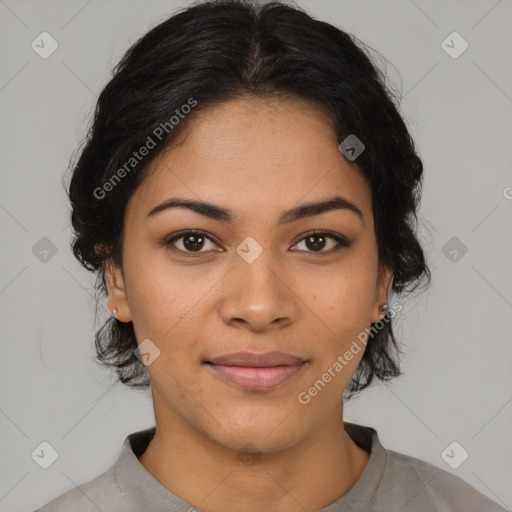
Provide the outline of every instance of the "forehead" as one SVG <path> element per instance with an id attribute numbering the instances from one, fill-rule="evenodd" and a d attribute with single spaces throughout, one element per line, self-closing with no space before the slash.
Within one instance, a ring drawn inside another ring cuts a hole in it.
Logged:
<path id="1" fill-rule="evenodd" d="M 244 98 L 229 101 L 203 111 L 196 112 L 188 124 L 185 136 L 178 145 L 169 147 L 152 162 L 147 176 L 128 202 L 127 213 L 134 221 L 136 217 L 145 217 L 154 206 L 172 196 L 180 196 L 225 206 L 241 215 L 236 218 L 263 216 L 275 217 L 285 208 L 304 202 L 310 202 L 339 194 L 357 204 L 366 217 L 371 215 L 371 187 L 352 162 L 348 162 L 339 149 L 334 125 L 326 110 L 304 101 L 254 98 Z"/>

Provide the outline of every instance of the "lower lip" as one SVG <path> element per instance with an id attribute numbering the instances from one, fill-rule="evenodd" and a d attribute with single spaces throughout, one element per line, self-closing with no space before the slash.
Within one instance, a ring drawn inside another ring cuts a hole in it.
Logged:
<path id="1" fill-rule="evenodd" d="M 218 375 L 224 379 L 239 386 L 244 389 L 254 391 L 265 391 L 270 390 L 288 381 L 292 378 L 304 367 L 305 363 L 298 365 L 287 365 L 271 367 L 249 367 L 235 366 L 217 365 L 208 363 L 208 366 Z"/>

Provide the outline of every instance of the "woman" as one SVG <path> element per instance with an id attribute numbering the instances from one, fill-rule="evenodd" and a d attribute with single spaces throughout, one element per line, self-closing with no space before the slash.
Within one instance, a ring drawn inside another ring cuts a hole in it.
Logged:
<path id="1" fill-rule="evenodd" d="M 414 229 L 423 169 L 412 140 L 380 73 L 350 35 L 295 8 L 278 3 L 252 5 L 231 1 L 200 3 L 181 11 L 151 30 L 127 52 L 100 96 L 88 140 L 75 165 L 69 191 L 74 232 L 73 253 L 86 268 L 98 274 L 98 291 L 107 293 L 107 307 L 114 315 L 95 336 L 99 361 L 115 368 L 122 383 L 133 388 L 151 387 L 157 427 L 128 435 L 118 460 L 107 472 L 53 500 L 39 511 L 273 511 L 498 511 L 503 509 L 456 476 L 423 461 L 385 449 L 373 428 L 343 422 L 343 403 L 377 379 L 384 381 L 400 375 L 397 346 L 391 323 L 402 304 L 392 298 L 415 289 L 431 276 Z"/>

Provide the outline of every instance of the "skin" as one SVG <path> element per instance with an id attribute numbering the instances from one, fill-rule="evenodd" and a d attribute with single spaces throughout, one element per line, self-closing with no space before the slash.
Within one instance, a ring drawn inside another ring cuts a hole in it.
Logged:
<path id="1" fill-rule="evenodd" d="M 126 209 L 122 270 L 107 260 L 105 264 L 108 289 L 107 308 L 118 308 L 117 318 L 123 322 L 133 321 L 138 343 L 149 338 L 161 353 L 147 368 L 150 375 L 157 430 L 154 439 L 138 460 L 162 485 L 187 502 L 204 511 L 313 511 L 327 506 L 345 494 L 361 476 L 370 455 L 355 444 L 343 429 L 343 393 L 363 356 L 363 349 L 306 405 L 298 402 L 298 393 L 308 390 L 364 330 L 384 316 L 378 307 L 387 302 L 392 282 L 392 271 L 378 263 L 370 186 L 340 151 L 333 124 L 324 110 L 299 100 L 239 98 L 195 114 L 181 144 L 169 149 L 151 163 L 150 173 L 130 199 Z M 281 350 L 309 361 L 293 379 L 269 391 L 246 391 L 226 382 L 201 363 L 207 358 L 242 350 L 258 352 Z M 363 220 L 349 210 L 333 210 L 278 226 L 280 213 L 300 204 L 328 199 L 337 194 L 347 198 L 363 212 Z M 182 207 L 169 209 L 147 218 L 148 212 L 165 199 L 177 197 L 206 201 L 232 210 L 238 218 L 232 223 L 214 220 Z M 317 249 L 303 238 L 316 228 L 346 236 L 353 244 L 331 253 L 337 242 L 329 238 Z M 177 232 L 198 228 L 211 238 L 185 255 L 191 239 L 181 238 L 166 248 L 165 241 Z M 264 251 L 250 264 L 237 254 L 236 247 L 250 235 Z M 252 444 L 253 458 L 241 460 L 240 450 Z"/>

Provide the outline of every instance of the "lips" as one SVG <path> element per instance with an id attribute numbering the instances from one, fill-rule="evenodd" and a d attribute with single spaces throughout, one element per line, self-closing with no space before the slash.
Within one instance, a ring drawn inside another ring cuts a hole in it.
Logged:
<path id="1" fill-rule="evenodd" d="M 261 367 L 266 367 L 294 365 L 302 364 L 305 360 L 299 357 L 287 353 L 275 351 L 257 354 L 249 352 L 240 352 L 228 354 L 208 359 L 206 362 L 213 364 L 228 366 Z"/>
<path id="2" fill-rule="evenodd" d="M 211 358 L 204 363 L 220 378 L 243 389 L 253 391 L 268 391 L 292 379 L 308 363 L 304 359 L 287 353 L 274 351 L 259 354 L 246 352 L 233 353 Z"/>

